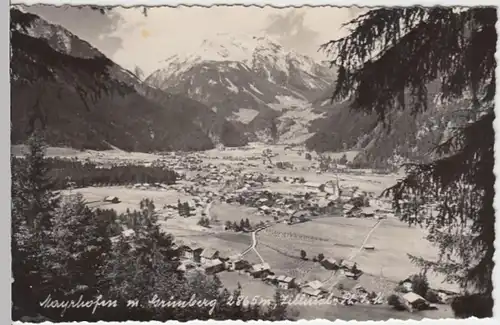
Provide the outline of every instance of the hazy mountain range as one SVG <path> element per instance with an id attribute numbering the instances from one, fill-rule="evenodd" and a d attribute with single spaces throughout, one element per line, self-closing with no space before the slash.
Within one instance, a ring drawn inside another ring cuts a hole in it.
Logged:
<path id="1" fill-rule="evenodd" d="M 328 63 L 316 62 L 307 56 L 286 49 L 267 35 L 243 35 L 219 34 L 200 43 L 196 51 L 166 57 L 160 68 L 142 80 L 129 71 L 114 63 L 110 69 L 113 76 L 128 93 L 123 96 L 113 92 L 104 96 L 89 108 L 82 101 L 73 87 L 64 82 L 67 71 L 63 68 L 56 72 L 60 80 L 27 85 L 12 78 L 12 143 L 25 142 L 31 121 L 36 118 L 46 127 L 49 144 L 55 146 L 69 146 L 78 148 L 103 149 L 117 147 L 124 150 L 147 151 L 176 150 L 205 150 L 220 144 L 227 146 L 241 146 L 250 141 L 270 141 L 272 126 L 277 127 L 277 142 L 305 143 L 310 150 L 325 151 L 336 151 L 354 148 L 361 151 L 364 160 L 389 160 L 399 156 L 417 158 L 435 142 L 439 142 L 453 119 L 447 107 L 431 103 L 431 111 L 417 118 L 411 117 L 405 112 L 395 115 L 391 130 L 383 128 L 374 116 L 349 111 L 349 102 L 333 103 L 329 100 L 335 80 L 335 70 Z M 105 56 L 91 45 L 62 27 L 38 18 L 33 26 L 25 33 L 32 37 L 45 39 L 55 51 L 72 56 L 88 58 Z M 25 68 L 13 66 L 12 71 Z"/>

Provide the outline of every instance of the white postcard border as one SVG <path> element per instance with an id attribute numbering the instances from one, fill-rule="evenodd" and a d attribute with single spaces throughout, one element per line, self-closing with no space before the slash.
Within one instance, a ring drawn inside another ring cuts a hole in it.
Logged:
<path id="1" fill-rule="evenodd" d="M 73 5 L 83 5 L 87 4 L 117 6 L 177 6 L 181 5 L 196 6 L 229 5 L 288 7 L 292 6 L 296 7 L 305 5 L 314 6 L 350 6 L 355 5 L 359 7 L 376 6 L 410 6 L 414 5 L 433 6 L 437 5 L 456 6 L 498 6 L 498 0 L 484 0 L 480 1 L 466 0 L 447 0 L 433 1 L 429 0 L 409 1 L 387 0 L 383 1 L 371 0 L 346 1 L 338 0 L 292 0 L 252 1 L 230 0 L 220 1 L 186 0 L 182 1 L 174 0 L 87 0 L 80 1 L 48 0 L 39 1 L 29 0 L 24 1 L 14 0 L 10 4 L 30 4 Z M 3 173 L 0 173 L 0 183 L 2 187 L 2 204 L 0 205 L 3 210 L 1 221 L 3 225 L 1 228 L 3 244 L 1 246 L 4 265 L 10 264 L 10 144 L 10 110 L 6 109 L 10 106 L 10 76 L 6 73 L 0 78 L 3 89 L 1 99 L 3 103 L 0 118 L 2 137 L 1 145 L 4 153 L 1 165 L 6 166 Z M 336 320 L 332 322 L 339 325 L 348 324 L 383 324 L 392 325 L 405 323 L 409 325 L 423 324 L 428 325 L 437 324 L 441 325 L 454 324 L 498 324 L 500 317 L 500 252 L 500 240 L 496 238 L 495 245 L 496 249 L 494 259 L 497 265 L 493 272 L 493 279 L 495 286 L 493 294 L 495 301 L 494 318 L 488 319 L 482 319 L 470 318 L 465 320 L 449 319 L 436 320 L 426 319 L 420 321 L 410 320 L 406 321 L 393 319 L 383 322 L 370 321 L 366 322 Z M 10 316 L 11 284 L 11 272 L 10 267 L 3 267 L 2 286 L 3 301 L 1 314 L 5 324 L 12 323 Z M 9 65 L 9 52 L 8 44 L 9 34 L 7 26 L 9 22 L 9 7 L 7 1 L 2 1 L 3 5 L 1 11 L 4 28 L 0 28 L 1 42 L 2 46 L 1 59 L 5 66 Z M 499 159 L 500 145 L 500 122 L 497 118 L 494 123 L 495 131 L 495 158 Z M 298 322 L 314 325 L 330 323 L 330 321 L 318 319 L 309 321 L 303 320 Z M 190 324 L 215 324 L 221 321 L 190 321 Z M 77 324 L 123 324 L 118 322 L 80 322 Z M 500 102 L 499 97 L 500 85 L 497 83 L 495 108 L 499 107 Z M 500 197 L 496 194 L 494 204 L 496 210 L 500 210 Z M 496 60 L 500 63 L 500 44 L 497 40 Z M 500 177 L 500 165 L 495 163 L 494 171 L 497 178 Z M 224 323 L 232 323 L 236 325 L 243 325 L 244 321 L 224 321 Z M 496 234 L 500 234 L 500 223 L 497 219 L 495 228 Z M 500 193 L 500 182 L 495 182 L 496 193 Z M 273 323 L 261 321 L 248 321 L 249 324 Z M 183 324 L 176 321 L 167 321 L 169 325 Z M 500 19 L 497 23 L 497 33 L 500 34 Z M 162 322 L 147 322 L 155 325 L 166 324 Z M 125 324 L 140 324 L 141 322 L 130 321 Z M 500 68 L 497 64 L 496 75 L 500 75 Z M 14 324 L 30 324 L 28 323 L 14 322 Z M 43 325 L 54 324 L 45 321 Z M 288 321 L 280 323 L 287 324 L 293 324 Z"/>

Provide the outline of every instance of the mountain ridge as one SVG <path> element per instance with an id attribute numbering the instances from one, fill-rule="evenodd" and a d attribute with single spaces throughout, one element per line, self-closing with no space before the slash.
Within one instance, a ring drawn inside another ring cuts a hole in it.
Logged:
<path id="1" fill-rule="evenodd" d="M 173 93 L 181 93 L 210 107 L 220 116 L 239 122 L 243 131 L 252 140 L 268 141 L 269 136 L 263 136 L 273 123 L 281 114 L 275 107 L 283 104 L 283 98 L 292 98 L 298 101 L 311 101 L 331 85 L 335 74 L 329 67 L 310 58 L 292 51 L 285 50 L 279 43 L 267 36 L 237 36 L 225 33 L 217 35 L 209 40 L 205 40 L 193 51 L 171 56 L 164 61 L 164 67 L 155 70 L 144 81 L 149 85 Z"/>
<path id="2" fill-rule="evenodd" d="M 55 69 L 54 74 L 57 79 L 35 81 L 29 84 L 23 83 L 16 77 L 29 67 L 15 63 L 11 67 L 11 119 L 12 123 L 11 140 L 13 144 L 21 143 L 27 139 L 31 124 L 35 123 L 43 128 L 49 145 L 68 146 L 83 149 L 108 149 L 112 146 L 131 151 L 191 150 L 211 149 L 215 145 L 210 136 L 208 123 L 198 123 L 194 121 L 204 118 L 207 108 L 203 105 L 183 96 L 156 92 L 155 98 L 146 98 L 154 91 L 143 84 L 133 73 L 111 61 L 106 71 L 100 73 L 109 73 L 115 85 L 107 85 L 103 96 L 90 103 L 83 102 L 79 92 L 84 91 L 79 81 L 83 78 L 94 78 L 96 75 L 85 75 L 78 72 L 65 70 L 64 66 Z M 70 32 L 61 26 L 50 23 L 36 15 L 16 11 L 15 14 L 33 17 L 31 24 L 25 31 L 19 30 L 26 39 L 43 39 L 54 52 L 73 57 L 85 58 L 90 62 L 107 57 L 88 43 Z M 25 51 L 28 56 L 31 50 L 29 46 Z M 222 121 L 218 124 L 225 125 L 230 121 Z M 239 144 L 246 144 L 244 137 Z M 229 139 L 228 144 L 235 140 Z"/>

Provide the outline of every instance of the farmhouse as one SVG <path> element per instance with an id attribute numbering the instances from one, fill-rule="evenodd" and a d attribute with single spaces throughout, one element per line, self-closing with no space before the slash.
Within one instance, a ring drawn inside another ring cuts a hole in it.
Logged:
<path id="1" fill-rule="evenodd" d="M 343 212 L 344 216 L 348 217 L 352 215 L 354 213 L 355 209 L 354 205 L 350 204 L 345 204 L 343 207 Z"/>
<path id="2" fill-rule="evenodd" d="M 214 274 L 220 272 L 224 270 L 224 264 L 222 261 L 218 260 L 212 260 L 203 266 L 206 274 Z"/>
<path id="3" fill-rule="evenodd" d="M 412 312 L 415 310 L 422 310 L 426 308 L 429 304 L 428 303 L 424 298 L 417 294 L 413 292 L 408 292 L 402 296 L 402 298 L 404 305 L 408 310 L 408 311 Z"/>
<path id="4" fill-rule="evenodd" d="M 343 260 L 341 263 L 341 268 L 346 269 L 344 270 L 348 270 L 350 271 L 355 267 L 356 263 L 352 261 L 347 260 Z"/>
<path id="5" fill-rule="evenodd" d="M 211 261 L 219 258 L 219 251 L 216 250 L 212 248 L 204 248 L 200 255 L 202 264 L 203 263 L 209 262 Z"/>
<path id="6" fill-rule="evenodd" d="M 201 254 L 203 250 L 203 248 L 195 247 L 193 248 L 186 245 L 184 245 L 180 247 L 179 248 L 182 256 L 195 262 L 201 262 Z"/>
<path id="7" fill-rule="evenodd" d="M 349 271 L 345 271 L 344 274 L 347 278 L 354 279 L 356 280 L 357 279 L 361 276 L 361 272 L 356 272 L 356 273 Z"/>
<path id="8" fill-rule="evenodd" d="M 451 303 L 451 302 L 457 295 L 458 294 L 454 292 L 441 289 L 439 289 L 437 290 L 437 294 L 438 296 L 440 301 L 444 303 Z"/>
<path id="9" fill-rule="evenodd" d="M 339 268 L 339 264 L 336 260 L 331 258 L 326 258 L 328 259 L 324 259 L 321 261 L 321 265 L 328 270 L 334 270 Z"/>
<path id="10" fill-rule="evenodd" d="M 308 220 L 309 220 L 310 213 L 308 211 L 302 210 L 303 211 L 298 211 L 293 214 L 289 219 L 288 224 L 294 224 L 304 222 Z"/>
<path id="11" fill-rule="evenodd" d="M 322 291 L 318 289 L 318 290 L 313 289 L 309 287 L 306 287 L 301 290 L 301 292 L 304 294 L 313 297 L 317 297 L 321 295 Z"/>
<path id="12" fill-rule="evenodd" d="M 303 185 L 307 188 L 310 189 L 319 189 L 322 184 L 321 183 L 307 182 Z"/>
<path id="13" fill-rule="evenodd" d="M 275 275 L 267 275 L 264 280 L 266 282 L 270 284 L 275 284 L 277 281 L 277 276 Z"/>
<path id="14" fill-rule="evenodd" d="M 270 270 L 270 265 L 267 263 L 263 263 L 259 264 L 254 264 L 250 270 L 250 274 L 255 277 L 262 277 L 272 273 Z"/>
<path id="15" fill-rule="evenodd" d="M 307 288 L 307 287 L 312 289 L 315 290 L 320 290 L 320 292 L 323 285 L 323 283 L 322 282 L 318 280 L 313 280 L 315 281 L 308 282 L 305 287 Z"/>
<path id="16" fill-rule="evenodd" d="M 104 202 L 109 202 L 115 204 L 120 203 L 120 201 L 118 197 L 114 196 L 108 196 L 104 198 Z"/>
<path id="17" fill-rule="evenodd" d="M 288 289 L 294 286 L 294 278 L 285 276 L 286 275 L 282 275 L 277 278 L 278 282 L 278 287 L 282 289 Z"/>
<path id="18" fill-rule="evenodd" d="M 269 214 L 271 211 L 270 207 L 266 206 L 267 205 L 263 205 L 258 208 L 259 210 L 264 212 L 265 214 Z"/>
<path id="19" fill-rule="evenodd" d="M 238 257 L 231 257 L 228 261 L 224 262 L 226 263 L 226 269 L 231 271 L 234 270 L 239 270 L 244 269 L 247 265 L 248 263 L 240 258 Z"/>
<path id="20" fill-rule="evenodd" d="M 375 209 L 371 207 L 362 207 L 359 212 L 360 216 L 366 218 L 374 217 L 375 215 Z"/>

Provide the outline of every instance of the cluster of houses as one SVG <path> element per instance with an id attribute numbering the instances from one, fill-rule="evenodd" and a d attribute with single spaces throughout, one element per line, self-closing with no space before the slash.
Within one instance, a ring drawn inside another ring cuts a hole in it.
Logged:
<path id="1" fill-rule="evenodd" d="M 230 271 L 243 271 L 257 278 L 270 271 L 270 266 L 266 263 L 252 265 L 238 255 L 226 257 L 221 256 L 218 250 L 210 248 L 204 248 L 196 246 L 181 245 L 177 247 L 183 259 L 177 271 L 186 272 L 192 269 L 202 269 L 207 274 L 215 274 L 225 270 Z"/>
<path id="2" fill-rule="evenodd" d="M 457 295 L 457 293 L 450 291 L 442 289 L 429 289 L 425 298 L 418 294 L 413 291 L 413 282 L 411 278 L 407 278 L 399 283 L 400 288 L 399 292 L 397 296 L 402 306 L 403 307 L 410 312 L 421 310 L 435 309 L 437 308 L 433 303 L 450 304 Z M 432 292 L 432 296 L 428 294 Z"/>
<path id="3" fill-rule="evenodd" d="M 138 183 L 131 185 L 127 186 L 127 188 L 131 188 L 141 190 L 156 190 L 165 191 L 169 189 L 170 187 L 169 185 L 160 183 L 151 183 L 153 184 L 145 183 Z"/>
<path id="4" fill-rule="evenodd" d="M 337 210 L 338 203 L 335 197 L 326 197 L 321 195 L 297 193 L 293 194 L 285 194 L 273 192 L 266 190 L 256 190 L 248 191 L 236 191 L 223 197 L 227 203 L 237 203 L 252 207 L 257 208 L 259 214 L 268 216 L 276 220 L 284 217 L 289 218 L 292 224 L 300 218 L 301 222 L 307 220 L 311 216 L 316 216 Z"/>
<path id="5" fill-rule="evenodd" d="M 268 284 L 284 290 L 292 289 L 299 293 L 312 297 L 325 297 L 333 294 L 334 297 L 352 302 L 369 303 L 373 304 L 382 302 L 379 296 L 375 295 L 370 296 L 369 292 L 358 286 L 355 291 L 344 288 L 327 288 L 326 284 L 316 280 L 304 283 L 294 277 L 283 275 L 277 275 L 273 272 L 269 263 L 265 263 L 251 264 L 239 255 L 224 257 L 220 255 L 219 251 L 211 248 L 204 248 L 196 246 L 181 245 L 177 247 L 182 257 L 182 261 L 178 269 L 179 272 L 188 272 L 191 270 L 202 270 L 207 274 L 211 275 L 224 271 L 235 271 L 260 280 Z M 353 262 L 349 261 L 338 262 L 333 259 L 324 259 L 321 263 L 324 267 L 331 270 L 336 269 L 340 269 L 347 278 L 357 279 L 362 273 Z"/>

